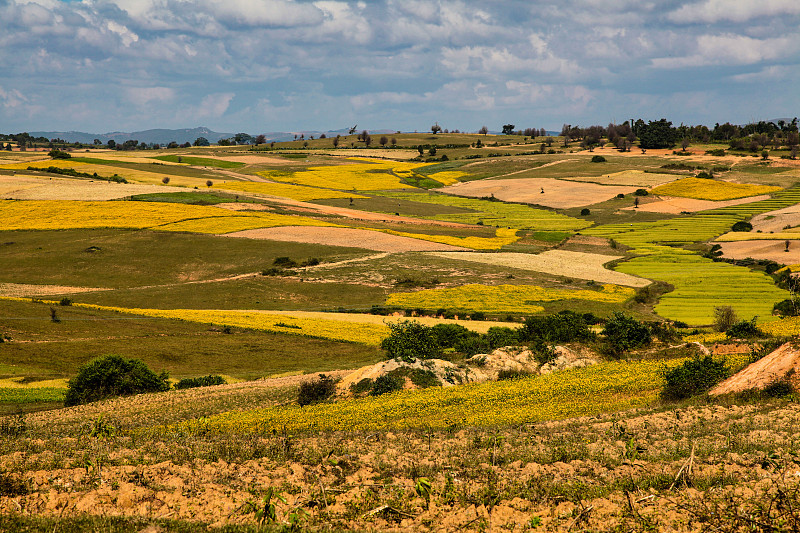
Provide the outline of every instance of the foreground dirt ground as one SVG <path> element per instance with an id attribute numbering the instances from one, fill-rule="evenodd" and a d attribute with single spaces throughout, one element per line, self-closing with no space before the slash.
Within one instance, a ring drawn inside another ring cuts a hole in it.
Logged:
<path id="1" fill-rule="evenodd" d="M 736 525 L 768 531 L 757 523 L 780 525 L 787 532 L 798 526 L 800 470 L 797 463 L 799 407 L 790 402 L 733 405 L 721 404 L 660 408 L 514 428 L 362 433 L 225 435 L 147 427 L 157 416 L 115 418 L 114 412 L 124 412 L 125 403 L 118 401 L 101 417 L 97 408 L 66 410 L 20 418 L 6 418 L 0 425 L 0 508 L 4 514 L 62 517 L 93 515 L 193 521 L 214 527 L 254 524 L 270 488 L 287 501 L 273 497 L 267 502 L 276 504 L 276 525 L 294 523 L 299 530 L 460 531 L 664 531 L 739 530 Z"/>

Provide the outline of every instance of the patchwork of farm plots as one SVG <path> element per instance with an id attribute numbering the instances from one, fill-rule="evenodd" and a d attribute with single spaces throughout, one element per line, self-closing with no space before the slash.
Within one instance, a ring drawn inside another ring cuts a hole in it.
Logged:
<path id="1" fill-rule="evenodd" d="M 598 254 L 560 250 L 549 250 L 538 254 L 534 254 L 507 252 L 487 253 L 465 252 L 431 252 L 430 255 L 450 259 L 467 261 L 528 270 L 575 278 L 635 287 L 641 287 L 651 284 L 649 280 L 606 269 L 603 265 L 611 261 L 621 259 L 623 256 L 611 256 Z"/>
<path id="2" fill-rule="evenodd" d="M 304 201 L 335 198 L 365 198 L 364 196 L 336 190 L 282 183 L 243 181 L 225 181 L 214 184 L 214 188 L 232 191 L 282 197 L 300 201 Z"/>
<path id="3" fill-rule="evenodd" d="M 729 200 L 773 193 L 781 190 L 781 187 L 723 182 L 710 179 L 687 177 L 668 184 L 658 186 L 651 190 L 651 194 L 682 197 L 704 200 Z"/>
<path id="4" fill-rule="evenodd" d="M 414 188 L 402 181 L 401 177 L 409 176 L 412 171 L 426 163 L 404 163 L 391 161 L 357 160 L 362 162 L 345 165 L 323 166 L 312 167 L 300 172 L 290 172 L 274 170 L 259 172 L 259 175 L 274 181 L 316 187 L 349 191 L 369 191 L 376 190 Z"/>
<path id="5" fill-rule="evenodd" d="M 590 226 L 591 222 L 572 217 L 544 209 L 532 208 L 524 205 L 495 202 L 487 200 L 463 198 L 438 194 L 434 195 L 421 193 L 396 193 L 380 192 L 381 196 L 403 200 L 457 207 L 474 211 L 474 213 L 442 214 L 425 217 L 435 220 L 458 222 L 468 224 L 478 224 L 502 226 L 518 229 L 534 229 L 542 231 L 574 231 Z"/>
<path id="6" fill-rule="evenodd" d="M 543 287 L 526 285 L 506 285 L 492 286 L 472 284 L 459 287 L 423 290 L 412 292 L 390 294 L 387 299 L 387 305 L 410 308 L 463 310 L 474 312 L 531 314 L 541 312 L 545 309 L 536 303 L 562 300 L 582 300 L 611 303 L 622 303 L 634 296 L 635 291 L 631 288 L 608 284 L 602 286 L 597 290 L 548 289 Z"/>
<path id="7" fill-rule="evenodd" d="M 3 220 L 3 230 L 44 230 L 78 228 L 118 228 L 155 229 L 169 231 L 188 231 L 204 233 L 224 233 L 259 227 L 294 225 L 331 226 L 332 224 L 305 217 L 273 214 L 260 212 L 247 212 L 233 215 L 231 211 L 207 206 L 150 202 L 92 202 L 70 201 L 0 201 L 0 216 Z"/>

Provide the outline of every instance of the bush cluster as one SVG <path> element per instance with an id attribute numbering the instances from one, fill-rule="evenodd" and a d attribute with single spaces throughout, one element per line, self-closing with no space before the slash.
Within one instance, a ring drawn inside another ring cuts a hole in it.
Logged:
<path id="1" fill-rule="evenodd" d="M 209 375 L 196 378 L 185 378 L 176 383 L 174 388 L 179 390 L 184 389 L 228 384 L 222 376 L 216 375 Z"/>
<path id="2" fill-rule="evenodd" d="M 118 355 L 109 355 L 92 360 L 82 366 L 75 377 L 69 380 L 65 400 L 65 406 L 73 406 L 113 397 L 132 395 L 141 393 L 165 391 L 169 389 L 168 377 L 166 373 L 156 374 L 147 367 L 142 361 L 134 359 L 126 359 Z"/>
<path id="3" fill-rule="evenodd" d="M 299 388 L 297 401 L 300 406 L 311 405 L 325 401 L 334 395 L 336 387 L 336 380 L 324 374 L 320 374 L 319 378 L 315 380 L 303 382 Z"/>
<path id="4" fill-rule="evenodd" d="M 708 355 L 703 358 L 698 358 L 686 361 L 680 366 L 665 372 L 665 385 L 660 396 L 665 400 L 678 400 L 705 393 L 722 380 L 728 377 L 729 373 L 724 361 L 716 361 Z"/>

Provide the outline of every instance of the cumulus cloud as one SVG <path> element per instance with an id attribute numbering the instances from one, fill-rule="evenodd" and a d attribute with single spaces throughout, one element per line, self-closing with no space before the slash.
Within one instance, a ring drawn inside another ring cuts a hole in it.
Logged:
<path id="1" fill-rule="evenodd" d="M 175 90 L 167 87 L 133 87 L 125 89 L 127 99 L 135 105 L 141 107 L 145 107 L 156 102 L 168 102 L 175 99 Z"/>
<path id="2" fill-rule="evenodd" d="M 671 21 L 691 24 L 702 23 L 707 24 L 722 21 L 728 21 L 741 23 L 750 21 L 754 19 L 790 15 L 800 15 L 800 3 L 796 0 L 761 0 L 757 2 L 750 1 L 724 0 L 706 0 L 701 2 L 686 4 L 670 12 L 667 16 Z"/>
<path id="3" fill-rule="evenodd" d="M 800 48 L 798 41 L 799 33 L 793 36 L 767 39 L 755 39 L 742 35 L 725 34 L 721 35 L 701 35 L 696 40 L 696 49 L 691 53 L 682 57 L 657 58 L 653 59 L 653 66 L 660 68 L 679 68 L 715 65 L 748 65 L 776 59 L 797 53 Z"/>

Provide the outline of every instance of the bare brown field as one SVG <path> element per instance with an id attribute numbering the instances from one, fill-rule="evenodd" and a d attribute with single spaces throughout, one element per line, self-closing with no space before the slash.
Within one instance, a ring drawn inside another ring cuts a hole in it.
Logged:
<path id="1" fill-rule="evenodd" d="M 506 252 L 490 253 L 466 252 L 432 252 L 431 255 L 444 258 L 461 260 L 528 270 L 550 274 L 634 287 L 641 287 L 651 284 L 650 280 L 617 272 L 603 268 L 604 264 L 623 257 L 580 252 L 557 250 L 549 250 L 538 254 L 533 254 Z"/>
<path id="2" fill-rule="evenodd" d="M 753 230 L 757 231 L 759 230 L 765 233 L 770 232 L 776 232 L 784 230 L 786 226 L 793 227 L 800 226 L 800 204 L 756 215 L 750 221 L 753 226 Z"/>
<path id="3" fill-rule="evenodd" d="M 48 285 L 20 284 L 14 283 L 0 283 L 0 297 L 27 297 L 72 294 L 109 290 L 105 288 L 91 287 L 80 287 L 70 286 Z"/>
<path id="4" fill-rule="evenodd" d="M 778 263 L 787 265 L 800 264 L 800 240 L 790 240 L 789 251 L 785 252 L 785 242 L 782 240 L 748 240 L 750 241 L 726 242 L 719 242 L 724 257 L 735 259 L 744 259 L 748 258 L 774 261 Z M 754 238 L 758 235 L 754 233 Z"/>
<path id="5" fill-rule="evenodd" d="M 589 182 L 604 185 L 632 186 L 643 187 L 651 187 L 677 180 L 683 176 L 672 174 L 663 174 L 639 171 L 640 170 L 629 170 L 598 176 L 576 177 L 565 177 L 560 179 L 572 181 Z"/>
<path id="6" fill-rule="evenodd" d="M 652 201 L 644 201 L 639 204 L 638 208 L 631 206 L 622 209 L 629 210 L 637 209 L 640 211 L 669 214 L 680 214 L 686 212 L 695 212 L 725 207 L 769 199 L 770 195 L 760 195 L 758 196 L 722 201 L 701 200 L 688 198 L 671 197 L 661 196 L 653 197 Z"/>
<path id="7" fill-rule="evenodd" d="M 242 231 L 226 234 L 225 237 L 260 239 L 291 242 L 308 243 L 360 248 L 385 252 L 436 251 L 456 251 L 465 249 L 460 247 L 393 235 L 375 231 L 350 228 L 285 226 L 278 228 L 268 228 Z"/>
<path id="8" fill-rule="evenodd" d="M 0 175 L 0 198 L 20 200 L 44 200 L 101 201 L 117 199 L 139 194 L 174 192 L 175 188 L 156 185 L 115 183 L 111 182 L 60 178 L 50 178 L 38 176 L 21 175 L 17 174 L 13 176 Z"/>
<path id="9" fill-rule="evenodd" d="M 565 208 L 580 207 L 606 201 L 620 194 L 628 194 L 634 191 L 636 187 L 624 186 L 609 186 L 548 178 L 517 178 L 513 179 L 482 180 L 461 183 L 439 190 L 444 193 L 479 198 L 493 196 L 498 199 L 511 202 L 519 202 L 540 205 L 555 208 Z"/>

